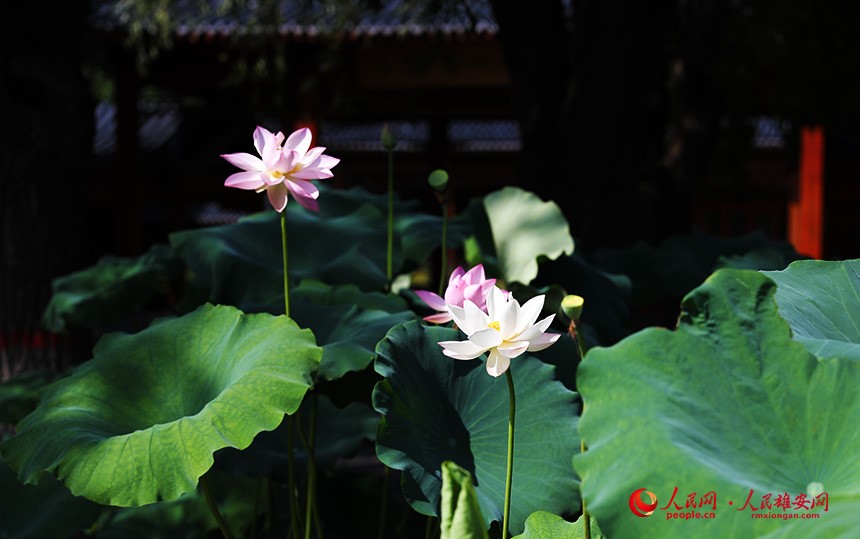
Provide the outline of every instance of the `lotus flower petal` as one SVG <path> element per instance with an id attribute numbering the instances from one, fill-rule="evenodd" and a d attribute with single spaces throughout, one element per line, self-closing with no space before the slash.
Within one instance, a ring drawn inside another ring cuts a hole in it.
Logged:
<path id="1" fill-rule="evenodd" d="M 504 355 L 500 353 L 495 349 L 493 349 L 488 358 L 486 368 L 489 375 L 496 377 L 500 376 L 507 371 L 510 365 L 510 359 Z"/>
<path id="2" fill-rule="evenodd" d="M 231 154 L 223 154 L 220 156 L 235 166 L 246 171 L 257 171 L 261 172 L 267 170 L 262 160 L 248 153 L 235 153 Z"/>
<path id="3" fill-rule="evenodd" d="M 302 128 L 290 134 L 283 146 L 284 148 L 296 151 L 302 159 L 309 150 L 312 138 L 311 131 L 307 128 Z"/>
<path id="4" fill-rule="evenodd" d="M 499 331 L 491 328 L 478 331 L 469 336 L 469 341 L 484 350 L 499 346 L 504 343 Z"/>
<path id="5" fill-rule="evenodd" d="M 318 211 L 317 199 L 319 195 L 318 189 L 306 180 L 330 179 L 333 175 L 330 169 L 339 163 L 339 159 L 323 154 L 325 147 L 319 147 L 309 150 L 312 137 L 310 130 L 306 128 L 299 129 L 286 138 L 282 132 L 275 134 L 258 125 L 253 134 L 254 145 L 260 158 L 246 153 L 222 154 L 224 159 L 246 172 L 260 173 L 256 176 L 240 173 L 232 174 L 225 182 L 225 186 L 258 191 L 268 191 L 267 195 L 273 207 L 278 211 L 283 211 L 287 203 L 287 197 L 291 193 L 302 206 L 313 211 Z"/>
<path id="6" fill-rule="evenodd" d="M 493 285 L 486 297 L 487 312 L 482 311 L 475 302 L 465 299 L 463 307 L 447 304 L 447 308 L 458 327 L 467 335 L 468 339 L 455 346 L 454 341 L 439 342 L 445 355 L 459 359 L 469 359 L 476 358 L 484 352 L 489 351 L 486 368 L 488 373 L 493 376 L 501 376 L 509 367 L 511 358 L 515 358 L 527 351 L 539 351 L 555 343 L 561 335 L 545 333 L 554 319 L 554 314 L 534 323 L 543 306 L 545 297 L 541 295 L 531 299 L 522 306 L 507 292 Z"/>
<path id="7" fill-rule="evenodd" d="M 287 204 L 287 198 L 288 192 L 283 183 L 278 183 L 280 184 L 270 186 L 267 190 L 268 197 L 271 204 L 276 211 L 281 212 L 283 211 Z"/>
<path id="8" fill-rule="evenodd" d="M 244 172 L 234 173 L 225 180 L 225 186 L 248 190 L 255 190 L 265 186 L 264 177 L 268 177 L 268 175 L 259 172 L 251 171 L 246 171 Z"/>
<path id="9" fill-rule="evenodd" d="M 444 348 L 443 353 L 448 356 L 453 358 L 466 360 L 476 358 L 485 352 L 486 348 L 482 348 L 469 341 L 443 341 L 438 343 Z"/>
<path id="10" fill-rule="evenodd" d="M 414 290 L 415 294 L 426 304 L 431 308 L 438 311 L 447 313 L 448 310 L 445 301 L 440 296 L 430 291 L 422 290 Z"/>

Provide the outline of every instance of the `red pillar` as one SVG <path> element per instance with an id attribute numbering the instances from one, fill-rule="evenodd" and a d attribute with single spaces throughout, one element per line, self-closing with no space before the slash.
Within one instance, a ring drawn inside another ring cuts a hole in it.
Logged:
<path id="1" fill-rule="evenodd" d="M 823 129 L 819 126 L 801 128 L 799 172 L 797 194 L 795 199 L 788 204 L 788 238 L 798 252 L 816 259 L 821 259 L 823 255 L 823 213 L 824 191 L 824 147 L 825 141 Z"/>

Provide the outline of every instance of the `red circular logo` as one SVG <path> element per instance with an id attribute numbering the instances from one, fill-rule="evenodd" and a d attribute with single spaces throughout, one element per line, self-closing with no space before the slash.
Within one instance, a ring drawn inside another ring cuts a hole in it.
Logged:
<path id="1" fill-rule="evenodd" d="M 657 506 L 657 498 L 652 492 L 648 491 L 644 488 L 641 488 L 634 491 L 629 498 L 629 506 L 632 513 L 639 517 L 647 517 L 653 513 Z M 645 502 L 642 498 L 643 491 L 650 498 L 650 502 Z"/>

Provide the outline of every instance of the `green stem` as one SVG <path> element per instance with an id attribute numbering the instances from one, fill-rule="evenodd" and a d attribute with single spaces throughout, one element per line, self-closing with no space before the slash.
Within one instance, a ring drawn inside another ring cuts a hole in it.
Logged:
<path id="1" fill-rule="evenodd" d="M 297 539 L 300 535 L 299 528 L 299 509 L 298 505 L 294 463 L 294 456 L 293 435 L 295 420 L 295 416 L 291 415 L 287 417 L 287 455 L 288 481 L 290 493 L 289 497 L 290 509 L 290 517 L 292 537 Z"/>
<path id="2" fill-rule="evenodd" d="M 288 459 L 287 463 L 288 469 L 290 516 L 292 536 L 296 538 L 299 536 L 298 519 L 298 505 L 294 467 L 294 459 L 292 438 L 294 422 L 294 416 L 287 416 L 287 453 Z M 288 249 L 286 215 L 286 207 L 280 214 L 280 222 L 282 245 L 283 277 L 284 301 L 284 310 L 286 317 L 290 316 L 289 288 L 288 265 Z"/>
<path id="3" fill-rule="evenodd" d="M 584 539 L 592 539 L 590 524 L 590 516 L 588 512 L 586 507 L 586 503 L 580 486 L 581 494 L 581 502 L 583 518 L 583 523 Z M 585 442 L 581 439 L 580 449 L 582 454 L 586 451 L 586 447 Z"/>
<path id="4" fill-rule="evenodd" d="M 314 523 L 316 530 L 316 535 L 317 539 L 323 539 L 323 525 L 318 504 L 318 479 L 316 462 L 315 457 L 315 446 L 317 415 L 317 396 L 314 392 L 312 404 L 311 427 L 309 438 L 312 449 L 310 453 L 309 463 L 313 462 L 311 470 L 313 481 L 313 490 L 311 498 L 312 504 L 312 512 Z"/>
<path id="5" fill-rule="evenodd" d="M 254 497 L 251 527 L 251 539 L 255 539 L 257 530 L 257 522 L 259 518 L 261 499 L 261 491 L 264 487 L 263 479 L 261 476 L 257 481 L 254 492 Z"/>
<path id="6" fill-rule="evenodd" d="M 305 539 L 310 539 L 312 526 L 311 523 L 313 521 L 317 528 L 317 535 L 322 536 L 321 522 L 318 514 L 314 515 L 313 510 L 315 505 L 317 480 L 317 472 L 314 451 L 316 425 L 317 405 L 317 401 L 316 394 L 312 394 L 311 403 L 311 413 L 309 423 L 309 430 L 308 437 L 305 438 L 304 433 L 299 428 L 299 435 L 307 454 L 308 477 L 307 484 L 307 494 L 305 518 Z"/>
<path id="7" fill-rule="evenodd" d="M 282 248 L 283 270 L 284 299 L 285 309 L 285 316 L 290 317 L 289 293 L 288 266 L 287 230 L 286 225 L 286 209 L 285 207 L 281 214 L 280 224 L 281 226 Z"/>
<path id="8" fill-rule="evenodd" d="M 215 502 L 211 487 L 205 475 L 200 477 L 199 482 L 203 491 L 208 507 L 214 518 L 225 539 L 234 539 L 226 523 Z"/>
<path id="9" fill-rule="evenodd" d="M 442 251 L 441 256 L 441 264 L 439 288 L 439 295 L 442 296 L 445 290 L 445 285 L 448 277 L 447 274 L 447 234 L 448 218 L 447 203 L 443 202 L 442 205 L 442 242 L 441 247 Z"/>
<path id="10" fill-rule="evenodd" d="M 515 415 L 516 413 L 516 400 L 513 380 L 510 368 L 506 372 L 506 376 L 509 394 L 509 402 L 510 406 L 509 411 L 508 437 L 507 450 L 507 464 L 504 505 L 503 513 L 502 539 L 508 539 L 508 534 L 513 468 L 514 444 Z"/>
<path id="11" fill-rule="evenodd" d="M 425 539 L 431 539 L 435 534 L 435 520 L 433 516 L 428 516 L 426 521 L 425 528 Z"/>
<path id="12" fill-rule="evenodd" d="M 273 520 L 276 520 L 275 516 L 276 512 L 275 503 L 275 485 L 270 477 L 266 477 L 265 482 L 265 492 L 268 510 L 263 525 L 263 531 L 267 532 L 271 529 Z"/>
<path id="13" fill-rule="evenodd" d="M 585 352 L 583 340 L 580 336 L 577 330 L 578 329 L 575 321 L 571 321 L 569 332 L 571 336 L 574 340 L 576 342 L 579 355 L 580 361 L 584 360 Z"/>
<path id="14" fill-rule="evenodd" d="M 394 213 L 393 207 L 394 201 L 393 160 L 393 151 L 389 150 L 388 153 L 388 207 L 387 256 L 386 275 L 389 287 L 393 278 L 393 233 L 394 221 L 393 217 Z"/>
<path id="15" fill-rule="evenodd" d="M 385 535 L 386 520 L 387 516 L 388 496 L 388 486 L 390 478 L 390 468 L 386 465 L 385 468 L 383 482 L 383 487 L 381 495 L 380 512 L 379 518 L 378 539 L 384 539 Z"/>
<path id="16" fill-rule="evenodd" d="M 584 359 L 585 353 L 584 344 L 577 331 L 576 321 L 571 321 L 569 332 L 571 336 L 577 344 L 578 353 L 581 361 Z M 585 499 L 581 491 L 581 501 L 583 517 L 583 525 L 584 539 L 591 539 L 590 516 L 587 510 Z M 581 438 L 580 447 L 581 454 L 585 452 L 587 448 L 585 442 Z M 584 403 L 583 405 L 583 412 L 584 410 Z"/>

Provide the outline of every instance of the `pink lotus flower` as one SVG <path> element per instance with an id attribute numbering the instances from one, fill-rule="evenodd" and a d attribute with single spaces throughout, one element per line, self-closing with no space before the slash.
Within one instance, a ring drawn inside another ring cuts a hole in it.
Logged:
<path id="1" fill-rule="evenodd" d="M 424 320 L 433 323 L 445 323 L 453 319 L 448 305 L 463 307 L 466 300 L 472 302 L 480 309 L 486 311 L 486 300 L 488 292 L 496 284 L 496 279 L 485 279 L 484 267 L 480 264 L 465 272 L 462 267 L 457 267 L 450 276 L 444 299 L 435 293 L 424 290 L 415 290 L 416 295 L 430 307 L 440 313 L 425 317 Z"/>
<path id="2" fill-rule="evenodd" d="M 334 177 L 330 169 L 339 163 L 339 159 L 323 154 L 324 147 L 310 148 L 312 135 L 309 129 L 303 128 L 293 132 L 287 139 L 280 131 L 276 135 L 258 125 L 253 135 L 255 148 L 260 157 L 245 153 L 224 154 L 220 156 L 244 171 L 228 176 L 224 186 L 261 192 L 266 190 L 269 200 L 276 211 L 281 212 L 286 208 L 288 193 L 292 194 L 298 203 L 309 210 L 317 211 L 319 191 L 309 180 L 318 180 Z"/>

